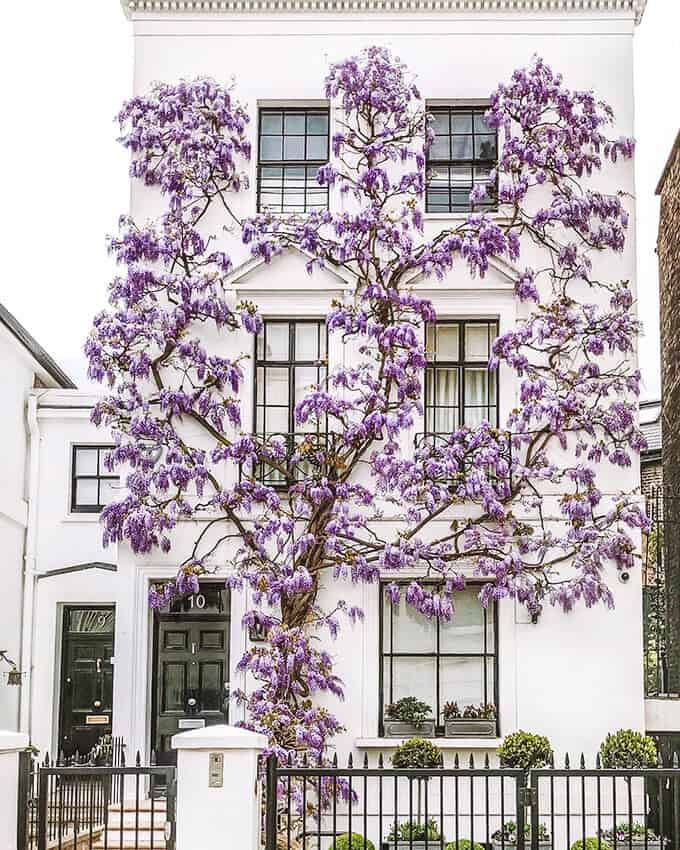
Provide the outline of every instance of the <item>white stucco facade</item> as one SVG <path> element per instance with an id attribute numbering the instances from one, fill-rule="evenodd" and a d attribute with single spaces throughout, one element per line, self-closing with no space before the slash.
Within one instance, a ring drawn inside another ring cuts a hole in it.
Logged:
<path id="1" fill-rule="evenodd" d="M 134 92 L 143 93 L 153 81 L 208 75 L 224 81 L 235 75 L 238 96 L 254 117 L 261 106 L 322 104 L 322 82 L 329 64 L 374 43 L 387 46 L 415 71 L 423 97 L 432 104 L 482 103 L 497 83 L 537 53 L 562 72 L 572 88 L 592 88 L 615 109 L 614 136 L 634 134 L 632 59 L 635 19 L 641 8 L 622 2 L 527 3 L 429 4 L 415 11 L 406 5 L 362 4 L 362 11 L 334 10 L 328 5 L 237 8 L 219 12 L 220 4 L 136 3 L 129 8 L 135 46 Z M 36 574 L 30 673 L 23 689 L 23 727 L 38 748 L 58 752 L 63 618 L 67 606 L 111 606 L 115 608 L 115 648 L 113 654 L 113 734 L 122 736 L 130 749 L 150 754 L 154 686 L 154 627 L 146 599 L 150 581 L 173 577 L 197 526 L 185 524 L 177 530 L 171 555 L 136 559 L 125 545 L 103 550 L 98 515 L 71 512 L 72 447 L 111 443 L 110 436 L 89 422 L 93 396 L 54 389 L 36 394 L 39 455 L 36 500 Z M 569 614 L 548 608 L 536 624 L 509 599 L 498 604 L 498 697 L 500 737 L 519 728 L 548 734 L 558 752 L 594 752 L 607 732 L 623 727 L 644 729 L 641 575 L 636 570 L 626 584 L 617 582 L 613 568 L 610 577 L 616 603 L 614 611 L 578 609 Z M 365 609 L 365 623 L 345 628 L 331 649 L 347 695 L 344 703 L 330 703 L 346 728 L 338 749 L 342 751 L 389 750 L 396 742 L 379 738 L 379 587 L 346 586 L 341 589 L 342 598 Z M 343 295 L 347 282 L 330 272 L 305 273 L 305 257 L 290 251 L 268 266 L 251 261 L 236 240 L 230 246 L 238 269 L 231 278 L 235 301 L 247 296 L 267 318 L 325 317 L 333 298 Z M 417 284 L 432 298 L 440 318 L 497 319 L 501 333 L 517 321 L 513 268 L 496 263 L 483 281 L 471 279 L 462 266 L 441 284 Z M 603 277 L 635 280 L 634 176 L 631 163 L 622 163 L 599 179 L 602 190 L 624 190 L 632 215 L 627 250 L 602 264 Z M 249 639 L 239 622 L 248 600 L 234 594 L 231 599 L 228 666 L 230 687 L 243 685 L 234 669 Z M 636 463 L 628 471 L 605 468 L 600 485 L 605 494 L 634 489 L 640 482 Z M 136 184 L 132 186 L 131 212 L 140 221 L 161 211 L 159 197 Z M 494 753 L 498 739 L 438 739 L 446 751 Z M 513 377 L 500 370 L 500 422 L 517 402 Z M 328 355 L 331 367 L 348 361 L 351 354 L 332 336 Z M 255 213 L 255 192 L 249 190 L 236 201 L 238 214 Z M 252 338 L 228 335 L 229 350 L 252 350 Z M 426 216 L 427 232 L 439 229 L 456 216 Z M 244 422 L 252 422 L 253 395 L 246 390 L 242 398 Z M 251 163 L 251 186 L 255 186 L 256 154 Z M 238 709 L 231 707 L 230 722 L 240 719 Z M 244 388 L 252 388 L 252 375 L 245 374 Z M 533 265 L 530 250 L 521 263 Z"/>

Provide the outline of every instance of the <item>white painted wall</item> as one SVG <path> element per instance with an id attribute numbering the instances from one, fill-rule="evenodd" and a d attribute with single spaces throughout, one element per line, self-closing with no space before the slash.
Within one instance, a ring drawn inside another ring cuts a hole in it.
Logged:
<path id="1" fill-rule="evenodd" d="M 238 94 L 255 116 L 258 103 L 318 101 L 328 63 L 374 43 L 385 44 L 409 64 L 426 99 L 459 100 L 485 97 L 498 81 L 537 52 L 562 71 L 571 86 L 593 88 L 616 109 L 614 135 L 633 132 L 632 73 L 632 18 L 625 13 L 567 14 L 334 14 L 175 15 L 159 13 L 134 16 L 135 90 L 142 93 L 152 81 L 208 74 L 225 81 L 235 74 Z M 197 528 L 184 523 L 175 536 L 175 549 L 170 557 L 133 558 L 127 547 L 103 552 L 96 517 L 68 515 L 71 443 L 107 441 L 88 421 L 88 396 L 53 392 L 40 400 L 41 470 L 39 505 L 38 571 L 42 573 L 90 560 L 117 561 L 117 573 L 91 572 L 39 579 L 36 606 L 36 649 L 31 721 L 32 740 L 40 747 L 55 748 L 60 619 L 64 603 L 115 603 L 117 618 L 114 685 L 114 734 L 123 734 L 130 748 L 148 752 L 150 708 L 150 615 L 145 603 L 149 580 L 172 576 Z M 548 610 L 535 626 L 509 601 L 500 605 L 500 703 L 502 735 L 519 727 L 549 734 L 558 750 L 593 752 L 607 731 L 623 726 L 644 729 L 640 575 L 623 587 L 611 575 L 617 606 L 614 612 L 580 610 L 568 615 Z M 377 639 L 378 588 L 374 586 L 327 591 L 365 607 L 366 625 L 346 629 L 332 650 L 348 696 L 345 703 L 329 702 L 348 729 L 339 750 L 387 747 L 391 743 L 378 740 Z M 267 316 L 324 315 L 331 300 L 345 289 L 344 281 L 327 271 L 308 278 L 302 259 L 291 252 L 268 267 L 255 265 L 234 276 L 234 298 L 248 295 Z M 507 270 L 493 269 L 484 281 L 473 281 L 461 267 L 443 285 L 424 283 L 442 316 L 498 316 L 503 330 L 515 323 L 516 309 Z M 634 223 L 624 255 L 607 261 L 603 274 L 634 280 Z M 132 188 L 132 213 L 141 220 L 162 210 L 158 197 L 135 183 Z M 629 471 L 606 472 L 601 487 L 607 493 L 635 487 L 640 475 L 636 464 Z M 599 186 L 634 193 L 632 165 L 622 163 L 612 175 L 604 175 Z M 239 622 L 246 601 L 236 596 L 232 612 L 232 666 L 247 643 Z M 508 374 L 501 376 L 501 420 L 515 402 L 516 391 Z M 496 747 L 496 741 L 444 742 L 447 747 L 466 751 Z M 224 351 L 241 350 L 253 340 L 224 333 Z M 239 213 L 254 213 L 254 191 L 238 199 Z M 331 360 L 338 364 L 349 354 L 331 340 Z M 446 226 L 447 217 L 428 217 L 427 230 Z M 243 422 L 251 422 L 252 399 L 243 397 Z M 231 245 L 236 261 L 247 259 L 243 247 Z M 531 265 L 535 257 L 529 251 L 523 263 Z"/>

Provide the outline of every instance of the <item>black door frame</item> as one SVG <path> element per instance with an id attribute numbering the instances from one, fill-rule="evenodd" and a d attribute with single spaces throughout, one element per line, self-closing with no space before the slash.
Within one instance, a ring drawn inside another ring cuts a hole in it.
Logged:
<path id="1" fill-rule="evenodd" d="M 67 650 L 69 639 L 68 623 L 69 619 L 68 615 L 71 610 L 113 611 L 113 629 L 111 633 L 112 653 L 111 657 L 115 659 L 117 607 L 115 603 L 105 603 L 69 602 L 61 605 L 60 642 L 59 651 L 60 655 L 59 670 L 58 695 L 57 728 L 56 733 L 57 739 L 56 755 L 58 756 L 63 748 L 65 725 L 65 694 L 67 655 Z M 112 664 L 112 702 L 110 716 L 111 731 L 113 731 L 115 692 L 115 664 Z M 103 633 L 102 637 L 108 636 L 110 633 Z"/>
<path id="2" fill-rule="evenodd" d="M 155 750 L 155 743 L 157 727 L 158 692 L 157 682 L 159 659 L 159 632 L 162 614 L 159 610 L 152 612 L 151 678 L 148 684 L 151 691 L 151 700 L 146 704 L 150 704 L 151 715 L 148 727 L 148 736 L 149 754 Z M 201 585 L 209 584 L 218 585 L 226 590 L 227 596 L 225 610 L 223 615 L 194 614 L 187 612 L 174 615 L 186 622 L 215 622 L 226 623 L 228 627 L 225 664 L 226 673 L 231 680 L 231 593 L 228 588 L 224 588 L 224 580 L 220 579 L 211 580 L 207 579 L 199 582 L 199 594 Z M 227 709 L 227 720 L 229 715 L 229 709 Z M 150 584 L 154 583 L 153 579 Z"/>

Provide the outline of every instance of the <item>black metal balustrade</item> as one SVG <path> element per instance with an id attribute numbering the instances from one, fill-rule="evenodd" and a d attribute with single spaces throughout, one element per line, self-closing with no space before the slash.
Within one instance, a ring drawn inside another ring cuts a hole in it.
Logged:
<path id="1" fill-rule="evenodd" d="M 139 752 L 132 767 L 125 764 L 124 746 L 121 739 L 115 739 L 103 754 L 98 748 L 86 756 L 52 761 L 47 757 L 40 762 L 29 753 L 20 754 L 17 850 L 116 850 L 120 848 L 171 850 L 174 846 L 174 806 L 175 768 L 171 766 L 156 766 L 152 755 L 151 765 L 142 765 Z"/>
<path id="2" fill-rule="evenodd" d="M 361 767 L 354 767 L 350 758 L 347 767 L 280 764 L 271 756 L 266 762 L 264 845 L 269 850 L 350 850 L 345 836 L 354 835 L 351 850 L 515 850 L 663 850 L 680 850 L 680 769 L 676 755 L 671 765 L 645 769 L 586 768 L 582 756 L 578 767 L 570 767 L 568 756 L 563 767 L 527 771 L 490 766 L 488 755 L 479 767 L 472 756 L 463 761 L 454 756 L 451 767 L 430 769 L 397 769 L 386 767 L 381 755 L 373 767 L 366 756 Z"/>
<path id="3" fill-rule="evenodd" d="M 669 697 L 668 660 L 668 615 L 666 571 L 670 538 L 677 537 L 680 525 L 673 521 L 680 508 L 680 498 L 664 487 L 656 487 L 647 495 L 646 510 L 651 523 L 650 533 L 643 539 L 643 559 L 644 565 L 643 584 L 644 626 L 644 678 L 646 695 L 652 697 Z"/>

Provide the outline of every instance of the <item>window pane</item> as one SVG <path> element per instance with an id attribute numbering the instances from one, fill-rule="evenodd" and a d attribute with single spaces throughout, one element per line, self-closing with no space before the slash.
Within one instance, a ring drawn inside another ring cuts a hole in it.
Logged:
<path id="1" fill-rule="evenodd" d="M 453 431 L 458 428 L 459 424 L 458 419 L 458 408 L 436 408 L 434 414 L 434 424 L 433 429 L 435 433 L 442 433 L 449 434 Z"/>
<path id="2" fill-rule="evenodd" d="M 303 160 L 305 157 L 305 140 L 304 136 L 293 136 L 284 138 L 284 147 L 283 158 L 286 160 Z"/>
<path id="3" fill-rule="evenodd" d="M 480 360 L 485 362 L 488 361 L 490 352 L 489 348 L 490 344 L 494 337 L 494 333 L 488 323 L 481 324 L 466 324 L 465 329 L 465 359 L 468 361 Z"/>
<path id="4" fill-rule="evenodd" d="M 295 367 L 295 402 L 296 404 L 303 400 L 311 391 L 311 386 L 318 383 L 318 372 L 316 367 Z"/>
<path id="5" fill-rule="evenodd" d="M 392 697 L 394 701 L 406 696 L 415 696 L 433 709 L 433 717 L 436 710 L 436 658 L 392 658 Z M 389 690 L 385 694 L 389 700 Z"/>
<path id="6" fill-rule="evenodd" d="M 472 133 L 472 112 L 460 112 L 454 110 L 451 115 L 451 133 Z"/>
<path id="7" fill-rule="evenodd" d="M 328 135 L 328 115 L 324 113 L 311 113 L 307 115 L 307 133 L 315 135 Z"/>
<path id="8" fill-rule="evenodd" d="M 282 131 L 282 113 L 262 113 L 261 118 L 261 132 L 264 134 L 280 134 Z"/>
<path id="9" fill-rule="evenodd" d="M 458 368 L 448 369 L 436 368 L 436 379 L 434 387 L 434 394 L 431 401 L 438 406 L 457 406 L 458 402 Z"/>
<path id="10" fill-rule="evenodd" d="M 433 118 L 432 127 L 436 135 L 449 135 L 449 115 L 448 110 L 446 111 L 433 112 Z"/>
<path id="11" fill-rule="evenodd" d="M 76 453 L 75 475 L 97 475 L 98 471 L 97 461 L 98 455 L 98 451 L 96 448 L 92 449 L 87 449 L 77 448 Z"/>
<path id="12" fill-rule="evenodd" d="M 436 325 L 437 333 L 436 360 L 458 361 L 459 357 L 459 328 L 457 324 L 442 324 Z"/>
<path id="13" fill-rule="evenodd" d="M 435 160 L 448 160 L 450 157 L 450 141 L 448 136 L 436 136 L 434 142 L 431 147 L 429 154 L 430 157 Z"/>
<path id="14" fill-rule="evenodd" d="M 451 142 L 451 159 L 455 160 L 460 159 L 472 159 L 473 153 L 473 140 L 471 136 L 453 136 Z"/>
<path id="15" fill-rule="evenodd" d="M 68 622 L 67 627 L 70 632 L 94 633 L 109 633 L 113 632 L 114 622 L 114 612 L 110 610 L 86 609 L 70 609 L 68 613 Z"/>
<path id="16" fill-rule="evenodd" d="M 307 151 L 306 158 L 309 160 L 326 160 L 328 152 L 327 139 L 325 136 L 309 136 L 307 139 Z"/>
<path id="17" fill-rule="evenodd" d="M 289 377 L 287 368 L 276 368 L 268 367 L 266 370 L 266 376 L 265 399 L 267 405 L 287 405 L 289 401 L 289 387 L 288 383 Z"/>
<path id="18" fill-rule="evenodd" d="M 265 426 L 264 430 L 266 434 L 286 434 L 290 432 L 289 419 L 289 412 L 287 407 L 285 408 L 265 408 Z"/>
<path id="19" fill-rule="evenodd" d="M 284 132 L 287 134 L 291 134 L 304 135 L 305 131 L 305 114 L 286 113 L 284 121 Z"/>
<path id="20" fill-rule="evenodd" d="M 436 621 L 428 620 L 411 606 L 406 604 L 403 592 L 398 606 L 392 606 L 393 621 L 392 625 L 393 635 L 393 652 L 434 652 L 436 648 Z"/>
<path id="21" fill-rule="evenodd" d="M 76 481 L 76 505 L 81 506 L 94 506 L 98 505 L 98 483 L 97 479 L 80 479 Z"/>
<path id="22" fill-rule="evenodd" d="M 120 492 L 120 487 L 118 479 L 101 479 L 99 483 L 99 504 L 103 505 L 107 505 L 111 502 L 119 498 Z"/>
<path id="23" fill-rule="evenodd" d="M 484 111 L 477 111 L 474 115 L 474 127 L 475 133 L 495 133 L 493 129 L 487 124 Z"/>
<path id="24" fill-rule="evenodd" d="M 295 325 L 295 357 L 296 361 L 315 361 L 319 359 L 318 345 L 319 333 L 319 326 L 315 323 L 301 323 Z"/>
<path id="25" fill-rule="evenodd" d="M 451 658 L 441 657 L 440 662 L 440 690 L 442 705 L 447 702 L 456 702 L 462 708 L 468 705 L 478 705 L 483 702 L 494 702 L 493 673 L 493 658 L 486 658 L 487 675 L 486 680 L 486 689 L 484 683 L 484 658 Z"/>
<path id="26" fill-rule="evenodd" d="M 488 135 L 484 136 L 475 136 L 475 158 L 495 160 L 497 156 L 496 143 L 496 139 L 495 135 Z"/>
<path id="27" fill-rule="evenodd" d="M 266 328 L 266 351 L 265 356 L 267 360 L 284 361 L 289 359 L 289 327 L 288 323 L 267 323 Z"/>
<path id="28" fill-rule="evenodd" d="M 260 158 L 263 160 L 282 160 L 282 141 L 281 137 L 273 136 L 264 136 L 261 141 L 260 154 Z"/>
<path id="29" fill-rule="evenodd" d="M 454 595 L 454 617 L 448 622 L 442 621 L 440 625 L 440 651 L 444 653 L 463 653 L 467 652 L 480 653 L 485 652 L 484 635 L 484 626 L 485 612 L 478 598 L 477 589 L 469 589 Z M 486 636 L 487 643 L 486 652 L 493 652 L 493 608 L 488 608 Z"/>
<path id="30" fill-rule="evenodd" d="M 489 398 L 489 387 L 488 383 L 489 373 L 486 369 L 465 369 L 465 402 L 466 406 L 472 406 L 485 405 Z"/>

